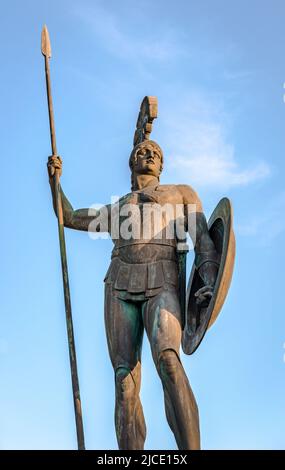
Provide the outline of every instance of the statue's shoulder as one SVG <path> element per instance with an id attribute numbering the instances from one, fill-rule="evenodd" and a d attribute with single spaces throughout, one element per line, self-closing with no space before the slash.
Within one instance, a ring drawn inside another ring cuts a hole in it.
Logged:
<path id="1" fill-rule="evenodd" d="M 170 197 L 172 203 L 181 204 L 195 204 L 198 211 L 202 210 L 201 202 L 197 193 L 191 186 L 187 185 L 180 184 L 176 185 L 159 185 L 156 190 L 157 190 L 163 194 L 163 193 L 167 194 L 167 201 Z"/>
<path id="2" fill-rule="evenodd" d="M 196 191 L 190 185 L 182 184 L 178 184 L 180 185 L 176 185 L 177 189 L 180 193 L 182 196 L 183 200 L 185 204 L 194 204 L 198 207 L 197 208 L 198 211 L 202 210 L 202 205 L 199 197 Z"/>

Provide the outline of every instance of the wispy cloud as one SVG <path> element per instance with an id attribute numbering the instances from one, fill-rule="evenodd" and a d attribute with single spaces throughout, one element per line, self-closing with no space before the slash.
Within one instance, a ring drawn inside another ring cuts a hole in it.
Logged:
<path id="1" fill-rule="evenodd" d="M 227 189 L 238 186 L 244 186 L 266 178 L 270 173 L 270 167 L 266 162 L 257 160 L 248 156 L 247 161 L 252 163 L 245 167 L 239 163 L 234 144 L 229 137 L 229 124 L 228 117 L 221 107 L 221 103 L 201 93 L 195 92 L 185 98 L 182 105 L 174 104 L 173 119 L 164 122 L 165 131 L 170 142 L 168 164 L 170 172 L 179 178 L 188 179 L 190 184 L 198 187 L 216 187 Z"/>
<path id="2" fill-rule="evenodd" d="M 264 179 L 270 175 L 270 165 L 252 155 L 246 157 L 247 165 L 241 164 L 234 141 L 230 136 L 229 113 L 232 118 L 233 111 L 225 112 L 223 108 L 223 101 L 225 97 L 221 94 L 218 98 L 208 93 L 195 90 L 191 93 L 187 92 L 176 80 L 176 87 L 179 86 L 179 100 L 173 101 L 176 97 L 170 98 L 167 103 L 167 109 L 160 111 L 160 126 L 167 148 L 167 161 L 165 175 L 168 180 L 189 183 L 195 187 L 218 188 L 225 190 L 234 187 L 245 186 Z M 165 63 L 173 58 L 177 59 L 194 57 L 188 41 L 186 48 L 176 27 L 175 35 L 171 29 L 160 28 L 158 23 L 156 28 L 151 28 L 147 22 L 146 8 L 138 16 L 133 10 L 127 11 L 127 18 L 123 11 L 119 14 L 113 12 L 111 8 L 103 7 L 97 4 L 91 7 L 86 5 L 74 8 L 74 14 L 89 28 L 90 32 L 103 47 L 116 57 L 130 62 L 150 77 L 148 65 L 149 61 Z M 233 71 L 225 68 L 225 79 L 238 79 L 250 77 L 251 71 L 237 70 Z M 159 88 L 162 96 L 173 96 L 175 88 L 167 91 L 163 79 Z M 120 89 L 124 89 L 121 82 Z M 109 94 L 105 93 L 107 100 Z M 196 53 L 200 53 L 200 48 Z"/>
<path id="3" fill-rule="evenodd" d="M 169 29 L 160 31 L 159 26 L 146 34 L 146 28 L 140 25 L 139 18 L 143 15 L 137 15 L 136 22 L 137 27 L 135 32 L 130 30 L 130 20 L 128 23 L 123 21 L 124 15 L 120 17 L 114 15 L 111 10 L 107 10 L 97 5 L 92 7 L 82 7 L 74 9 L 74 14 L 84 22 L 90 29 L 92 33 L 110 53 L 122 59 L 131 60 L 137 62 L 143 59 L 147 60 L 166 61 L 186 54 L 185 50 L 177 40 L 175 36 Z"/>
<path id="4" fill-rule="evenodd" d="M 285 192 L 281 192 L 280 194 L 276 195 L 271 199 L 262 204 L 262 213 L 251 215 L 250 219 L 236 226 L 236 231 L 242 236 L 253 237 L 257 238 L 261 246 L 269 246 L 275 238 L 285 231 L 285 220 L 283 216 L 285 212 Z"/>

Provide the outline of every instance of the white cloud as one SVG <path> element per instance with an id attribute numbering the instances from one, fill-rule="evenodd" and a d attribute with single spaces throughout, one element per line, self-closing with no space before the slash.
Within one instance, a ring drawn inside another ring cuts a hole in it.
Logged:
<path id="1" fill-rule="evenodd" d="M 217 187 L 224 190 L 234 187 L 245 186 L 268 177 L 270 173 L 270 166 L 262 160 L 257 160 L 249 154 L 246 159 L 248 163 L 245 168 L 239 161 L 234 143 L 229 140 L 229 118 L 222 108 L 222 103 L 225 98 L 222 93 L 217 99 L 210 94 L 195 91 L 191 93 L 185 91 L 180 88 L 176 93 L 180 96 L 179 100 L 173 101 L 176 88 L 175 83 L 169 92 L 169 96 L 174 96 L 167 101 L 167 109 L 159 111 L 159 127 L 163 129 L 163 140 L 167 146 L 165 172 L 166 179 L 172 182 L 180 182 L 189 183 L 198 189 L 202 187 Z M 185 46 L 176 32 L 175 36 L 169 29 L 159 27 L 151 29 L 148 24 L 146 10 L 133 17 L 134 11 L 129 11 L 126 19 L 123 10 L 118 14 L 109 9 L 96 5 L 92 7 L 77 7 L 73 13 L 85 23 L 94 37 L 110 52 L 121 59 L 130 61 L 150 76 L 149 67 L 145 66 L 149 60 L 165 62 L 172 58 L 191 57 L 193 52 L 189 45 Z M 234 79 L 251 76 L 249 71 L 239 70 L 232 73 L 228 70 L 224 73 L 229 78 Z M 167 85 L 162 81 L 160 87 L 161 96 L 167 96 Z"/>
<path id="2" fill-rule="evenodd" d="M 170 155 L 170 170 L 175 169 L 179 172 L 189 176 L 193 185 L 202 186 L 211 186 L 222 187 L 225 189 L 237 186 L 247 185 L 261 179 L 267 177 L 270 173 L 270 167 L 264 162 L 260 162 L 251 168 L 241 169 L 235 160 L 233 147 L 229 146 L 221 146 L 213 141 L 211 146 L 207 146 L 207 149 L 204 148 L 203 142 L 201 142 L 201 146 L 195 154 L 189 150 L 187 156 L 174 155 Z"/>
<path id="3" fill-rule="evenodd" d="M 285 192 L 281 192 L 280 194 L 276 195 L 269 200 L 265 200 L 262 205 L 262 213 L 251 215 L 250 219 L 236 226 L 236 232 L 242 236 L 253 237 L 258 238 L 260 246 L 268 246 L 278 236 L 285 231 L 285 220 L 283 216 L 285 209 Z"/>
<path id="4" fill-rule="evenodd" d="M 238 186 L 244 186 L 268 177 L 270 173 L 270 166 L 265 161 L 256 161 L 245 168 L 239 164 L 235 149 L 234 144 L 229 142 L 228 133 L 229 124 L 227 116 L 218 103 L 214 104 L 214 100 L 198 92 L 187 96 L 182 105 L 173 104 L 172 120 L 164 121 L 164 132 L 167 136 L 169 143 L 167 163 L 168 171 L 178 179 L 183 178 L 183 182 L 188 183 L 198 188 L 205 187 L 215 187 L 221 189 L 227 189 Z M 249 155 L 246 161 L 250 162 L 251 159 Z"/>
<path id="5" fill-rule="evenodd" d="M 124 15 L 119 16 L 114 14 L 109 10 L 101 8 L 97 5 L 92 7 L 76 8 L 74 11 L 75 15 L 81 19 L 90 29 L 90 30 L 109 52 L 118 57 L 124 59 L 131 60 L 136 63 L 140 63 L 142 59 L 158 61 L 166 61 L 172 58 L 176 58 L 186 53 L 183 47 L 177 41 L 174 34 L 169 30 L 161 32 L 158 27 L 150 33 L 146 26 L 140 27 L 142 23 L 140 19 L 142 15 L 136 16 L 136 33 L 129 31 L 128 23 L 132 21 L 124 22 Z M 144 17 L 144 21 L 147 21 L 147 17 Z"/>

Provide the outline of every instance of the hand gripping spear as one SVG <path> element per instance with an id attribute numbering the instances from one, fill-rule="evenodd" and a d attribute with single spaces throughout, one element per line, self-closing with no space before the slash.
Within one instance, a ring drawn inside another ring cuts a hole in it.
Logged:
<path id="1" fill-rule="evenodd" d="M 70 362 L 73 394 L 77 436 L 78 450 L 85 450 L 83 425 L 80 395 L 75 346 L 72 317 L 70 293 L 69 286 L 67 261 L 64 231 L 64 226 L 62 205 L 60 189 L 59 174 L 59 170 L 55 170 L 54 182 L 58 224 L 58 229 L 60 248 L 62 272 L 65 306 L 67 330 Z M 46 26 L 43 27 L 41 39 L 41 50 L 45 60 L 45 66 L 46 82 L 49 118 L 52 154 L 56 156 L 57 152 L 55 131 L 50 77 L 49 60 L 51 56 L 51 49 L 48 31 Z"/>

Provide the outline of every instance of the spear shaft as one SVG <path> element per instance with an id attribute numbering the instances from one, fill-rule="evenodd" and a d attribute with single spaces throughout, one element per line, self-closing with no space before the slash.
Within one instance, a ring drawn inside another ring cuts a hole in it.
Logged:
<path id="1" fill-rule="evenodd" d="M 55 170 L 54 181 L 56 207 L 57 211 L 58 227 L 61 261 L 63 285 L 65 306 L 66 319 L 69 353 L 73 396 L 75 416 L 77 436 L 78 450 L 85 450 L 83 425 L 81 403 L 77 366 L 75 344 L 73 326 L 70 294 L 66 250 L 64 231 L 64 225 L 62 204 L 60 188 L 60 183 L 59 170 Z M 45 25 L 42 31 L 41 49 L 45 59 L 45 67 L 46 83 L 50 130 L 52 154 L 56 156 L 57 152 L 55 129 L 52 98 L 49 59 L 51 56 L 51 49 L 48 31 Z"/>

